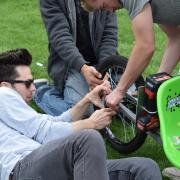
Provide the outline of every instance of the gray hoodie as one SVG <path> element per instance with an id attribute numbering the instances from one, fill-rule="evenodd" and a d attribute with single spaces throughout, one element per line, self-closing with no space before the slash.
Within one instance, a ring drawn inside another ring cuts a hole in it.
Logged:
<path id="1" fill-rule="evenodd" d="M 70 68 L 77 69 L 75 70 L 80 71 L 81 67 L 87 62 L 79 52 L 76 46 L 76 13 L 75 4 L 74 0 L 40 0 L 40 8 L 42 15 L 43 20 L 47 31 L 49 43 L 49 53 L 48 72 L 50 76 L 54 81 L 55 85 L 62 91 L 64 87 L 64 83 L 68 72 Z M 108 12 L 104 10 L 98 10 L 93 12 L 89 13 L 89 21 L 90 35 L 94 52 L 98 62 L 103 61 L 103 59 L 107 57 L 116 53 L 117 43 L 117 19 L 115 13 Z"/>

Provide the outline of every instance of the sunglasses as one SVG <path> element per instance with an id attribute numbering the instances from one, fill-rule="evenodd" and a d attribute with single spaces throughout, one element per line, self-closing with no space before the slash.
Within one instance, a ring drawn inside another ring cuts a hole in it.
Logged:
<path id="1" fill-rule="evenodd" d="M 7 82 L 11 84 L 20 83 L 26 84 L 25 85 L 27 89 L 31 87 L 30 86 L 34 83 L 34 80 L 32 79 L 28 79 L 30 80 L 3 80 L 3 82 Z"/>

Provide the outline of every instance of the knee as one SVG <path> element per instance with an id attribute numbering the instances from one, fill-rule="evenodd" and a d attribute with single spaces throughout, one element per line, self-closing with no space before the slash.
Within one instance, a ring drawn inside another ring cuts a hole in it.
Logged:
<path id="1" fill-rule="evenodd" d="M 80 136 L 84 137 L 86 141 L 92 144 L 97 144 L 98 146 L 98 144 L 102 145 L 100 144 L 104 145 L 104 142 L 101 135 L 98 131 L 91 129 L 86 129 L 88 130 L 83 130 L 80 132 Z"/>
<path id="2" fill-rule="evenodd" d="M 87 148 L 89 148 L 92 150 L 90 151 L 97 152 L 104 152 L 106 151 L 105 148 L 104 142 L 102 137 L 100 133 L 98 131 L 90 129 L 86 130 L 82 130 L 79 135 L 83 138 L 84 146 L 86 143 Z"/>
<path id="3" fill-rule="evenodd" d="M 137 167 L 138 172 L 137 175 L 138 173 L 140 177 L 144 177 L 144 179 L 152 179 L 161 180 L 161 175 L 159 167 L 157 163 L 153 160 L 149 158 L 139 158 L 139 167 Z"/>
<path id="4" fill-rule="evenodd" d="M 149 158 L 143 158 L 143 162 L 142 162 L 145 169 L 151 169 L 156 170 L 154 169 L 159 169 L 159 167 L 157 163 L 153 160 Z"/>

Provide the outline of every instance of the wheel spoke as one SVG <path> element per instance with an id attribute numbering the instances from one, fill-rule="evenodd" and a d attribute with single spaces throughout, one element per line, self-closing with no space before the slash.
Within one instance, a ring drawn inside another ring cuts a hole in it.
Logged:
<path id="1" fill-rule="evenodd" d="M 138 86 L 138 84 L 133 84 L 128 91 L 127 94 L 124 98 L 120 105 L 121 109 L 120 108 L 120 112 L 117 113 L 116 117 L 114 117 L 110 126 L 104 129 L 104 133 L 107 139 L 115 149 L 122 153 L 126 153 L 135 151 L 138 148 L 143 144 L 145 139 L 146 139 L 146 134 L 138 131 L 137 133 L 136 129 L 135 118 L 136 107 L 136 103 L 137 99 L 131 96 L 132 92 L 136 90 Z M 101 74 L 106 74 L 107 71 L 109 75 L 109 81 L 112 89 L 115 89 L 123 73 L 127 63 L 126 58 L 122 57 L 119 58 L 121 59 L 113 59 L 106 62 L 106 60 L 99 68 L 99 72 L 103 73 Z M 143 84 L 143 80 L 141 77 L 141 85 Z"/>
<path id="2" fill-rule="evenodd" d="M 124 117 L 119 113 L 118 114 L 118 118 L 120 124 L 121 122 L 121 130 L 123 135 L 121 135 L 121 140 L 122 138 L 124 142 L 127 142 L 132 139 L 136 135 L 135 130 L 136 129 L 135 125 L 132 121 L 128 120 L 131 122 L 127 122 L 126 118 Z M 117 67 L 112 67 L 114 68 L 109 68 L 108 71 L 109 75 L 109 79 L 112 89 L 114 89 L 117 85 L 118 81 L 121 76 L 122 75 L 118 72 L 122 72 L 122 68 L 120 69 Z M 129 103 L 131 103 L 130 100 Z"/>

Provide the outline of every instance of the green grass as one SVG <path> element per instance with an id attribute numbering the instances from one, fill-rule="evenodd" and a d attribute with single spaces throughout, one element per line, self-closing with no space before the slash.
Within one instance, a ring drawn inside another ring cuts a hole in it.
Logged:
<path id="1" fill-rule="evenodd" d="M 6 0 L 4 1 L 0 1 L 0 50 L 1 52 L 12 49 L 19 48 L 27 48 L 31 53 L 33 57 L 33 62 L 31 66 L 32 71 L 34 78 L 48 78 L 46 70 L 48 54 L 47 45 L 47 37 L 41 18 L 40 14 L 37 0 L 25 1 L 27 0 Z M 122 155 L 117 152 L 111 148 L 109 144 L 107 144 L 108 158 L 119 158 L 133 156 L 140 156 L 149 157 L 155 160 L 159 164 L 162 169 L 170 164 L 166 158 L 163 151 L 162 146 L 149 137 L 144 145 L 136 152 L 129 155 Z M 121 11 L 117 13 L 118 17 L 119 31 L 119 44 L 118 51 L 123 55 L 128 57 L 130 53 L 133 46 L 134 40 L 130 26 L 130 22 L 127 15 L 126 11 Z M 156 72 L 159 65 L 166 42 L 164 34 L 160 32 L 159 26 L 155 25 L 156 39 L 156 51 L 151 62 L 149 66 L 144 73 L 145 76 Z M 36 62 L 44 63 L 45 67 L 43 68 L 37 66 Z M 176 73 L 180 67 L 179 64 L 174 73 Z"/>

